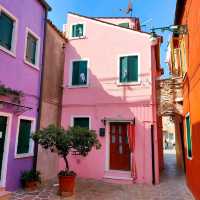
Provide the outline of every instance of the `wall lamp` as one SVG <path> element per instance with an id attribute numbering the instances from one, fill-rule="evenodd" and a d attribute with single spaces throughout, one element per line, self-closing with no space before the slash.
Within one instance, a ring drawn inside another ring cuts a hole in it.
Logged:
<path id="1" fill-rule="evenodd" d="M 151 42 L 155 42 L 157 40 L 158 34 L 157 36 L 156 31 L 160 31 L 163 32 L 168 31 L 174 33 L 172 34 L 177 34 L 177 35 L 181 34 L 186 35 L 184 34 L 188 34 L 188 29 L 187 25 L 171 25 L 169 26 L 164 27 L 152 28 L 151 31 L 151 36 L 150 38 Z"/>

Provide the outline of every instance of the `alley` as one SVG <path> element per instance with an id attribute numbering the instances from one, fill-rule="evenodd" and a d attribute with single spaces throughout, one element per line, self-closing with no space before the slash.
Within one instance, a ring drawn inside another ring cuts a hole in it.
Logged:
<path id="1" fill-rule="evenodd" d="M 160 184 L 156 186 L 142 185 L 144 184 L 126 185 L 112 184 L 99 181 L 91 180 L 86 180 L 80 179 L 78 180 L 76 196 L 74 199 L 81 200 L 95 199 L 96 200 L 192 200 L 193 198 L 190 193 L 185 184 L 185 179 L 183 174 L 176 169 L 176 165 L 175 154 L 168 152 L 165 156 L 165 169 L 162 175 Z M 40 189 L 40 190 L 33 192 L 27 193 L 23 191 L 19 191 L 14 194 L 12 200 L 57 200 L 62 199 L 56 195 L 57 187 L 53 187 L 51 183 L 50 185 Z"/>

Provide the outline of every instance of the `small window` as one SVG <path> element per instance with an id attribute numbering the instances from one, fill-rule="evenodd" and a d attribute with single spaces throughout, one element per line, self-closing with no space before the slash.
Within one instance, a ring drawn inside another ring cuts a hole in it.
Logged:
<path id="1" fill-rule="evenodd" d="M 87 85 L 87 77 L 88 79 L 87 69 L 88 61 L 73 61 L 72 64 L 72 86 L 82 86 Z"/>
<path id="2" fill-rule="evenodd" d="M 138 82 L 138 56 L 123 56 L 125 57 L 120 57 L 120 83 L 125 83 Z"/>
<path id="3" fill-rule="evenodd" d="M 129 23 L 128 22 L 127 23 L 123 23 L 117 24 L 122 27 L 129 28 Z"/>
<path id="4" fill-rule="evenodd" d="M 16 22 L 13 17 L 12 17 L 5 11 L 0 9 L 0 46 L 7 50 L 12 51 L 14 51 L 14 30 L 16 23 Z"/>
<path id="5" fill-rule="evenodd" d="M 27 30 L 26 46 L 26 51 L 25 58 L 27 62 L 35 66 L 36 65 L 38 64 L 38 59 L 40 58 L 38 58 L 39 40 L 37 37 L 28 31 Z"/>
<path id="6" fill-rule="evenodd" d="M 32 121 L 28 120 L 20 119 L 19 131 L 18 136 L 17 153 L 18 154 L 26 154 L 31 153 L 31 148 L 32 150 L 31 144 L 31 140 L 30 135 L 31 137 L 31 131 Z"/>
<path id="7" fill-rule="evenodd" d="M 87 117 L 75 117 L 73 123 L 74 127 L 80 126 L 78 127 L 88 128 L 89 130 L 89 118 Z"/>
<path id="8" fill-rule="evenodd" d="M 189 159 L 193 158 L 192 157 L 192 145 L 191 130 L 190 116 L 189 113 L 186 117 L 186 130 L 187 144 L 187 154 Z"/>
<path id="9" fill-rule="evenodd" d="M 84 25 L 82 24 L 74 24 L 76 25 L 72 25 L 72 36 L 73 38 L 82 37 L 84 36 Z"/>

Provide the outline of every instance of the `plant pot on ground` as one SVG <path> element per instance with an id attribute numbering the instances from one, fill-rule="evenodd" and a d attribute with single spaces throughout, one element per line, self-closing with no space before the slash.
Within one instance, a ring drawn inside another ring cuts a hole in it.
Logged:
<path id="1" fill-rule="evenodd" d="M 41 181 L 40 172 L 38 171 L 32 170 L 28 170 L 30 171 L 23 171 L 21 175 L 21 179 L 20 179 L 22 187 L 27 190 L 32 191 L 37 189 L 39 184 L 41 183 Z"/>
<path id="2" fill-rule="evenodd" d="M 74 153 L 75 151 L 75 155 L 87 156 L 88 154 L 92 149 L 94 146 L 96 149 L 100 149 L 101 145 L 98 139 L 97 140 L 97 135 L 95 131 L 87 129 L 88 128 L 75 127 L 71 127 L 67 130 L 66 130 L 62 128 L 54 126 L 56 125 L 51 125 L 46 128 L 42 129 L 38 131 L 32 135 L 33 140 L 39 144 L 45 149 L 50 149 L 52 153 L 53 152 L 57 153 L 60 157 L 62 157 L 65 164 L 65 169 L 59 172 L 58 176 L 59 182 L 59 194 L 63 196 L 70 196 L 74 194 L 75 186 L 76 173 L 72 171 L 70 171 L 69 166 L 68 160 L 67 158 L 70 153 Z"/>

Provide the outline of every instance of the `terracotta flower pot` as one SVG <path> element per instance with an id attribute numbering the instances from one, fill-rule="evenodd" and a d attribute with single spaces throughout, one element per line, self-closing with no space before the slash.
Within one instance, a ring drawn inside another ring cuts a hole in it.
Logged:
<path id="1" fill-rule="evenodd" d="M 25 189 L 29 191 L 32 191 L 37 189 L 38 187 L 38 182 L 36 181 L 29 181 L 25 183 Z"/>
<path id="2" fill-rule="evenodd" d="M 59 194 L 62 196 L 66 196 L 64 197 L 71 196 L 74 194 L 75 187 L 75 184 L 76 176 L 74 175 L 70 176 L 58 176 L 59 180 Z"/>

